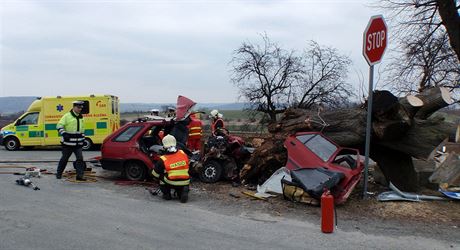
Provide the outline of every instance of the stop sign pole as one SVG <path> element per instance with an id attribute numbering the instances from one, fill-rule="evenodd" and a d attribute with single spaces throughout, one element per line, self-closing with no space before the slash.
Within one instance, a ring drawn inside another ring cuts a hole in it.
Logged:
<path id="1" fill-rule="evenodd" d="M 363 41 L 363 55 L 370 67 L 369 70 L 368 103 L 367 112 L 366 137 L 365 144 L 365 160 L 364 183 L 364 190 L 363 197 L 368 198 L 368 170 L 369 162 L 370 142 L 372 122 L 373 83 L 374 73 L 374 65 L 380 62 L 387 47 L 387 27 L 384 19 L 382 15 L 378 15 L 376 16 L 372 16 L 364 32 Z"/>

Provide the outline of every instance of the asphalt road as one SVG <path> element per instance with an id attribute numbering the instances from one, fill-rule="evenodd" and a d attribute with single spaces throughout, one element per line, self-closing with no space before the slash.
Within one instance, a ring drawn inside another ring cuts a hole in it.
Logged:
<path id="1" fill-rule="evenodd" d="M 19 176 L 0 174 L 0 249 L 165 249 L 460 249 L 459 238 L 443 239 L 414 235 L 407 231 L 384 235 L 378 235 L 350 230 L 344 231 L 339 228 L 332 234 L 321 234 L 318 221 L 294 219 L 238 209 L 227 208 L 225 213 L 217 212 L 211 201 L 201 201 L 193 194 L 200 191 L 192 188 L 189 204 L 182 204 L 177 201 L 163 201 L 158 197 L 150 195 L 142 186 L 116 186 L 109 178 L 116 178 L 116 174 L 98 169 L 98 173 L 110 177 L 94 183 L 78 184 L 56 179 L 51 175 L 33 179 L 42 190 L 36 191 L 13 183 Z M 51 159 L 59 160 L 60 151 L 28 151 L 10 152 L 0 149 L 0 160 Z M 51 171 L 55 168 L 55 164 L 40 164 Z M 99 152 L 84 152 L 85 159 L 97 154 Z"/>

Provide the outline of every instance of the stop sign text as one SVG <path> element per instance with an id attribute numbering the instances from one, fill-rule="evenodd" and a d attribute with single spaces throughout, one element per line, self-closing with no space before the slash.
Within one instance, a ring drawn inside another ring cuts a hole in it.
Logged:
<path id="1" fill-rule="evenodd" d="M 364 32 L 363 50 L 363 54 L 365 58 L 369 65 L 374 65 L 380 61 L 386 49 L 387 45 L 387 27 L 385 22 L 382 16 L 378 15 L 379 16 L 372 16 Z"/>

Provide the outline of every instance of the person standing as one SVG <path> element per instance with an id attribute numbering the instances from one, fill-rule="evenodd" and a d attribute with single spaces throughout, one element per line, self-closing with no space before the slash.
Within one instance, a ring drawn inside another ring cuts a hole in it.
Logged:
<path id="1" fill-rule="evenodd" d="M 176 109 L 173 107 L 168 107 L 167 116 L 168 118 L 172 118 L 176 117 Z"/>
<path id="2" fill-rule="evenodd" d="M 210 112 L 211 124 L 211 132 L 212 136 L 216 136 L 223 133 L 224 135 L 226 131 L 222 130 L 226 128 L 225 127 L 223 119 L 222 120 L 223 115 L 218 112 L 218 110 L 213 110 Z"/>
<path id="3" fill-rule="evenodd" d="M 57 168 L 56 178 L 61 179 L 69 158 L 74 152 L 76 159 L 75 166 L 77 175 L 76 176 L 76 180 L 81 181 L 87 181 L 84 177 L 85 164 L 83 160 L 82 147 L 84 144 L 85 137 L 84 132 L 84 120 L 82 114 L 82 110 L 84 106 L 84 101 L 73 101 L 73 108 L 61 118 L 56 127 L 61 138 L 62 150 L 62 155 Z"/>
<path id="4" fill-rule="evenodd" d="M 189 132 L 189 136 L 187 144 L 189 144 L 187 146 L 190 150 L 195 151 L 200 150 L 201 148 L 202 128 L 203 123 L 202 122 L 197 116 L 197 114 L 192 114 L 190 115 L 191 121 L 189 125 L 188 124 Z"/>
<path id="5" fill-rule="evenodd" d="M 150 111 L 150 115 L 153 116 L 159 116 L 159 109 L 151 109 Z"/>
<path id="6" fill-rule="evenodd" d="M 159 179 L 160 185 L 160 189 L 163 194 L 163 199 L 167 200 L 171 200 L 171 189 L 175 189 L 181 202 L 185 204 L 188 200 L 189 186 L 190 182 L 189 169 L 189 160 L 187 155 L 182 150 L 178 150 L 176 146 L 176 140 L 174 136 L 170 135 L 166 135 L 162 141 L 165 152 L 156 163 L 152 173 L 153 176 Z"/>

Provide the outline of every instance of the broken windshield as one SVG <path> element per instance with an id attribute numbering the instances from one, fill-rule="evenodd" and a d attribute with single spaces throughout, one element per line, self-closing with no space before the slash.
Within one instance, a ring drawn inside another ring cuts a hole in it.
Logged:
<path id="1" fill-rule="evenodd" d="M 319 157 L 324 161 L 327 161 L 333 154 L 337 149 L 337 147 L 329 141 L 322 136 L 318 134 L 306 134 L 302 135 L 298 135 L 296 138 L 300 141 L 308 148 Z"/>

